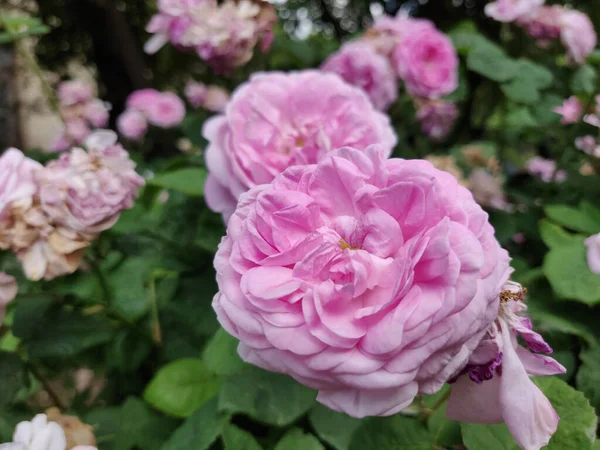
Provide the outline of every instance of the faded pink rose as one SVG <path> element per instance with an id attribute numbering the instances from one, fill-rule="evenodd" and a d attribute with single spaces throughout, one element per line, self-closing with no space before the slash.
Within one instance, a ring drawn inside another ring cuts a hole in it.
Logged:
<path id="1" fill-rule="evenodd" d="M 567 50 L 568 56 L 571 61 L 577 64 L 582 64 L 586 58 L 594 49 L 597 43 L 597 36 L 593 24 L 588 15 L 580 11 L 564 8 L 560 19 L 561 31 L 560 35 L 561 41 Z"/>
<path id="2" fill-rule="evenodd" d="M 204 83 L 193 81 L 188 81 L 185 87 L 185 96 L 188 102 L 195 108 L 200 108 L 203 104 L 207 95 L 208 87 Z"/>
<path id="3" fill-rule="evenodd" d="M 599 233 L 586 239 L 585 244 L 587 248 L 587 260 L 588 266 L 593 273 L 600 275 L 600 233 Z"/>
<path id="4" fill-rule="evenodd" d="M 501 295 L 498 317 L 472 355 L 467 366 L 460 372 L 457 380 L 452 389 L 447 408 L 447 414 L 450 419 L 466 422 L 483 423 L 505 423 L 519 446 L 525 450 L 538 450 L 546 445 L 557 428 L 559 418 L 549 401 L 538 387 L 531 381 L 530 376 L 543 376 L 566 373 L 565 368 L 553 359 L 541 353 L 552 353 L 552 350 L 539 333 L 534 332 L 530 318 L 521 315 L 528 309 L 523 302 L 523 292 L 521 286 L 515 283 L 508 283 Z M 517 344 L 519 335 L 527 348 Z"/>
<path id="5" fill-rule="evenodd" d="M 338 74 L 347 82 L 362 89 L 369 97 L 376 108 L 380 110 L 385 110 L 397 99 L 398 89 L 394 72 L 387 58 L 378 54 L 367 44 L 363 42 L 353 42 L 343 46 L 340 50 L 328 58 L 321 67 L 321 70 Z"/>
<path id="6" fill-rule="evenodd" d="M 85 105 L 84 114 L 85 118 L 96 128 L 100 128 L 104 127 L 108 125 L 110 108 L 108 104 L 98 99 L 94 99 Z"/>
<path id="7" fill-rule="evenodd" d="M 459 112 L 457 107 L 454 103 L 438 100 L 417 101 L 417 117 L 421 124 L 421 130 L 431 139 L 435 141 L 443 141 L 451 131 L 458 116 Z"/>
<path id="8" fill-rule="evenodd" d="M 455 48 L 448 37 L 436 29 L 426 26 L 415 27 L 412 32 L 402 36 L 400 43 L 395 47 L 392 53 L 392 61 L 397 74 L 405 83 L 407 92 L 413 96 L 429 98 L 439 98 L 454 91 L 458 85 L 458 58 Z"/>
<path id="9" fill-rule="evenodd" d="M 66 128 L 64 132 L 68 137 L 72 144 L 82 144 L 85 139 L 91 132 L 91 130 L 86 120 L 82 118 L 76 118 L 66 121 L 65 124 Z"/>
<path id="10" fill-rule="evenodd" d="M 90 101 L 94 96 L 94 88 L 91 84 L 78 80 L 61 82 L 58 87 L 57 93 L 58 99 L 61 104 L 69 106 Z"/>
<path id="11" fill-rule="evenodd" d="M 584 112 L 584 108 L 582 104 L 576 96 L 572 96 L 565 100 L 560 107 L 556 107 L 552 110 L 556 113 L 562 115 L 561 123 L 566 124 L 570 124 L 579 122 Z"/>
<path id="12" fill-rule="evenodd" d="M 386 152 L 372 146 L 362 151 L 347 147 L 331 152 L 315 165 L 300 165 L 287 169 L 270 184 L 258 186 L 243 194 L 214 260 L 219 290 L 212 303 L 222 327 L 241 341 L 237 351 L 245 361 L 269 370 L 287 374 L 319 392 L 317 400 L 330 408 L 357 417 L 395 414 L 410 404 L 418 393 L 430 394 L 438 391 L 449 377 L 464 367 L 469 357 L 496 317 L 499 293 L 509 274 L 508 255 L 499 245 L 485 213 L 452 175 L 435 169 L 427 160 L 385 159 Z"/>
<path id="13" fill-rule="evenodd" d="M 535 11 L 540 6 L 544 4 L 544 0 L 497 0 L 487 4 L 484 10 L 486 15 L 497 21 L 504 22 L 512 22 Z"/>
<path id="14" fill-rule="evenodd" d="M 531 12 L 519 18 L 517 22 L 520 26 L 524 28 L 526 32 L 536 40 L 540 46 L 546 46 L 553 40 L 559 38 L 561 29 L 560 22 L 563 9 L 562 7 L 556 5 L 552 6 L 541 6 L 535 9 Z"/>
<path id="15" fill-rule="evenodd" d="M 184 102 L 175 94 L 170 92 L 161 93 L 160 97 L 150 107 L 147 112 L 148 121 L 153 125 L 163 128 L 171 128 L 181 123 L 185 116 L 186 111 Z"/>
<path id="16" fill-rule="evenodd" d="M 532 158 L 527 162 L 526 167 L 529 173 L 533 175 L 539 176 L 542 181 L 547 182 L 555 181 L 560 183 L 566 180 L 567 176 L 566 172 L 563 170 L 557 170 L 556 163 L 555 161 L 536 156 Z"/>
<path id="17" fill-rule="evenodd" d="M 115 224 L 123 210 L 131 208 L 145 180 L 135 172 L 135 165 L 125 150 L 116 143 L 117 137 L 115 133 L 108 131 L 98 131 L 87 139 L 88 151 L 77 148 L 61 155 L 60 159 L 50 162 L 43 171 L 39 173 L 40 199 L 43 210 L 53 222 L 82 233 L 91 234 L 98 233 L 111 227 Z"/>
<path id="18" fill-rule="evenodd" d="M 127 109 L 117 118 L 117 129 L 124 137 L 132 141 L 139 141 L 144 137 L 148 129 L 148 123 L 144 114 L 134 109 Z"/>
<path id="19" fill-rule="evenodd" d="M 6 309 L 9 303 L 11 303 L 15 298 L 17 294 L 18 290 L 18 286 L 15 278 L 3 272 L 0 272 L 0 327 L 2 327 L 3 322 Z"/>
<path id="20" fill-rule="evenodd" d="M 213 112 L 217 112 L 221 113 L 225 112 L 226 107 L 230 99 L 230 95 L 227 90 L 218 86 L 213 85 L 208 87 L 207 94 L 203 106 L 207 110 Z"/>
<path id="21" fill-rule="evenodd" d="M 596 158 L 600 158 L 600 146 L 597 141 L 596 138 L 590 135 L 579 137 L 575 139 L 575 144 L 576 148 L 582 151 L 587 154 Z"/>
<path id="22" fill-rule="evenodd" d="M 135 109 L 146 114 L 148 113 L 154 104 L 158 101 L 161 96 L 161 92 L 157 90 L 153 89 L 143 89 L 132 92 L 128 97 L 126 103 L 127 108 Z"/>
<path id="23" fill-rule="evenodd" d="M 389 58 L 393 49 L 401 40 L 405 36 L 417 33 L 423 30 L 436 30 L 435 26 L 430 20 L 411 18 L 400 12 L 394 17 L 385 15 L 377 18 L 373 26 L 367 30 L 362 40 L 370 45 L 375 51 Z"/>
<path id="24" fill-rule="evenodd" d="M 28 158 L 20 151 L 14 148 L 10 148 L 0 156 L 0 221 L 4 218 L 11 203 L 26 198 L 33 196 L 37 190 L 37 186 L 35 180 L 35 175 L 42 167 L 40 164 Z"/>
<path id="25" fill-rule="evenodd" d="M 291 165 L 315 163 L 333 149 L 349 146 L 363 149 L 372 144 L 379 143 L 388 157 L 396 143 L 396 137 L 391 127 L 389 118 L 375 109 L 364 92 L 346 83 L 337 75 L 318 71 L 309 70 L 287 74 L 276 72 L 255 74 L 235 91 L 225 113 L 210 119 L 204 124 L 203 135 L 209 142 L 206 152 L 206 162 L 210 172 L 205 186 L 205 197 L 210 208 L 223 214 L 225 221 L 234 210 L 239 196 L 253 186 L 269 182 Z"/>

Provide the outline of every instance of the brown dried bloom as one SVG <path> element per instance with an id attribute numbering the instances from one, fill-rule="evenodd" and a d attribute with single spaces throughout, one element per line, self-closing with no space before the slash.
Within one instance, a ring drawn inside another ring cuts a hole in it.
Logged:
<path id="1" fill-rule="evenodd" d="M 67 443 L 66 450 L 70 450 L 80 445 L 89 446 L 96 446 L 96 439 L 93 432 L 93 428 L 91 425 L 85 424 L 78 418 L 75 416 L 62 415 L 58 408 L 53 407 L 47 410 L 46 413 L 48 420 L 59 424 L 65 433 Z"/>

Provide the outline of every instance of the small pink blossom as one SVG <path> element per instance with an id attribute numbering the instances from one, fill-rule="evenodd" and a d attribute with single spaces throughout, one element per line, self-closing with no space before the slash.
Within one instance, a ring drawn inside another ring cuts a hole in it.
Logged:
<path id="1" fill-rule="evenodd" d="M 527 240 L 525 234 L 521 232 L 520 232 L 513 234 L 512 239 L 516 244 L 524 244 Z"/>
<path id="2" fill-rule="evenodd" d="M 223 214 L 226 220 L 233 211 L 240 195 L 253 186 L 270 182 L 281 172 L 292 165 L 316 163 L 333 149 L 348 146 L 363 149 L 372 144 L 379 143 L 389 157 L 397 141 L 388 117 L 376 110 L 363 91 L 346 83 L 338 75 L 312 70 L 286 74 L 277 72 L 255 74 L 235 91 L 225 113 L 210 119 L 204 124 L 203 135 L 209 142 L 206 152 L 206 161 L 210 172 L 206 182 L 205 197 L 210 208 Z"/>
<path id="3" fill-rule="evenodd" d="M 458 109 L 454 103 L 437 100 L 425 100 L 423 101 L 417 101 L 417 117 L 421 124 L 421 130 L 431 139 L 435 141 L 443 141 L 452 129 L 459 113 Z"/>
<path id="4" fill-rule="evenodd" d="M 196 108 L 203 108 L 212 112 L 224 112 L 230 97 L 229 92 L 225 89 L 215 85 L 211 85 L 207 86 L 202 83 L 191 81 L 185 86 L 185 95 L 189 103 Z"/>
<path id="5" fill-rule="evenodd" d="M 151 105 L 147 112 L 148 121 L 153 125 L 163 128 L 171 128 L 181 123 L 185 116 L 186 111 L 184 102 L 175 93 L 166 92 L 161 94 L 157 101 Z"/>
<path id="6" fill-rule="evenodd" d="M 397 99 L 398 89 L 394 72 L 387 58 L 376 53 L 368 44 L 361 42 L 353 42 L 343 46 L 340 50 L 328 58 L 321 67 L 321 70 L 338 74 L 347 82 L 362 89 L 369 97 L 377 109 L 386 110 Z"/>
<path id="7" fill-rule="evenodd" d="M 590 270 L 594 273 L 600 275 L 600 233 L 599 233 L 586 239 L 585 244 L 587 248 L 587 263 Z"/>
<path id="8" fill-rule="evenodd" d="M 576 148 L 582 151 L 587 154 L 596 158 L 600 158 L 600 146 L 597 141 L 593 136 L 588 135 L 586 136 L 576 138 L 575 143 Z"/>
<path id="9" fill-rule="evenodd" d="M 222 327 L 241 341 L 237 351 L 245 361 L 268 370 L 288 374 L 301 383 L 319 391 L 317 400 L 330 408 L 356 417 L 393 415 L 412 403 L 417 394 L 434 394 L 454 374 L 464 367 L 470 356 L 495 319 L 499 303 L 498 296 L 509 275 L 508 254 L 499 246 L 486 214 L 452 175 L 438 170 L 424 160 L 385 159 L 387 153 L 374 146 L 359 150 L 347 147 L 330 152 L 316 163 L 289 167 L 269 184 L 254 187 L 242 196 L 214 259 L 219 290 L 212 303 Z"/>
<path id="10" fill-rule="evenodd" d="M 568 56 L 571 61 L 577 64 L 582 64 L 586 58 L 594 49 L 597 43 L 597 36 L 593 24 L 588 15 L 580 11 L 564 8 L 560 19 L 561 27 L 561 41 L 567 50 Z"/>
<path id="11" fill-rule="evenodd" d="M 394 18 L 386 15 L 377 18 L 374 24 L 365 34 L 362 40 L 370 45 L 379 53 L 389 58 L 393 50 L 403 37 L 423 31 L 436 31 L 435 25 L 430 20 L 411 18 L 400 12 Z"/>
<path id="12" fill-rule="evenodd" d="M 87 136 L 92 132 L 86 120 L 82 118 L 74 118 L 76 119 L 71 119 L 65 122 L 66 129 L 64 133 L 68 137 L 72 144 L 82 144 Z"/>
<path id="13" fill-rule="evenodd" d="M 486 5 L 484 10 L 486 15 L 497 21 L 504 22 L 512 22 L 531 13 L 540 6 L 544 4 L 544 0 L 496 0 Z"/>
<path id="14" fill-rule="evenodd" d="M 110 106 L 106 103 L 98 99 L 94 99 L 85 105 L 84 114 L 85 118 L 96 128 L 100 128 L 104 127 L 108 125 L 109 117 Z"/>
<path id="15" fill-rule="evenodd" d="M 549 401 L 529 376 L 545 376 L 565 373 L 566 369 L 556 361 L 541 353 L 552 353 L 552 349 L 539 334 L 534 331 L 531 320 L 523 315 L 527 308 L 523 301 L 522 287 L 515 283 L 507 283 L 501 295 L 500 306 L 496 320 L 472 355 L 467 366 L 459 372 L 457 381 L 453 385 L 447 408 L 447 416 L 451 419 L 465 422 L 484 423 L 505 423 L 521 449 L 528 450 L 538 450 L 548 444 L 558 425 L 559 418 Z M 527 347 L 519 345 L 517 337 L 520 337 Z"/>
<path id="16" fill-rule="evenodd" d="M 563 170 L 557 170 L 555 161 L 536 156 L 532 158 L 528 161 L 526 166 L 528 171 L 530 174 L 539 176 L 544 182 L 548 182 L 555 181 L 560 183 L 566 180 L 567 176 L 566 172 Z"/>
<path id="17" fill-rule="evenodd" d="M 202 83 L 193 81 L 188 81 L 185 87 L 185 96 L 189 103 L 195 108 L 200 108 L 203 104 L 206 98 L 208 91 L 208 89 L 206 85 Z"/>
<path id="18" fill-rule="evenodd" d="M 153 89 L 144 89 L 135 91 L 128 96 L 126 103 L 127 108 L 135 109 L 147 114 L 151 108 L 153 104 L 157 102 L 161 96 L 160 91 Z"/>
<path id="19" fill-rule="evenodd" d="M 59 84 L 57 94 L 60 103 L 67 106 L 74 105 L 80 103 L 84 103 L 92 99 L 94 95 L 94 88 L 91 84 L 78 80 L 74 80 L 70 81 L 66 81 Z"/>
<path id="20" fill-rule="evenodd" d="M 520 26 L 524 28 L 526 32 L 536 40 L 540 46 L 544 47 L 548 45 L 552 40 L 556 39 L 560 36 L 561 28 L 561 16 L 564 9 L 560 6 L 554 5 L 552 6 L 540 6 L 529 13 L 519 18 L 517 22 Z"/>
<path id="21" fill-rule="evenodd" d="M 562 116 L 561 123 L 566 124 L 570 124 L 579 122 L 583 114 L 584 108 L 582 104 L 576 96 L 571 96 L 563 102 L 563 103 L 560 107 L 556 107 L 552 110 Z"/>
<path id="22" fill-rule="evenodd" d="M 413 96 L 437 99 L 452 92 L 458 87 L 458 58 L 455 48 L 448 37 L 436 29 L 425 26 L 419 26 L 413 31 L 403 36 L 392 52 L 392 61 L 397 74 L 405 83 L 407 92 Z"/>
<path id="23" fill-rule="evenodd" d="M 127 109 L 117 118 L 117 129 L 124 137 L 132 141 L 139 141 L 144 137 L 148 129 L 148 124 L 147 120 L 143 114 L 137 110 L 133 109 Z"/>

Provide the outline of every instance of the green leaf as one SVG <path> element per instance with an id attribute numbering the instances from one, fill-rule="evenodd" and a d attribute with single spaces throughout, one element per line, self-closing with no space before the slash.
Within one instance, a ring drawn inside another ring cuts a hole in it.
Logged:
<path id="1" fill-rule="evenodd" d="M 15 314 L 12 329 L 13 334 L 17 337 L 23 339 L 31 339 L 39 330 L 39 326 L 53 302 L 52 296 L 45 294 L 40 294 L 21 300 L 17 297 Z"/>
<path id="2" fill-rule="evenodd" d="M 348 450 L 350 444 L 351 436 L 354 431 L 360 424 L 360 420 L 351 417 L 345 414 L 334 411 L 318 403 L 311 411 L 309 415 L 309 419 L 316 433 L 321 439 L 329 444 L 336 450 Z"/>
<path id="3" fill-rule="evenodd" d="M 11 405 L 15 400 L 20 389 L 25 386 L 26 378 L 24 365 L 20 358 L 15 353 L 0 352 L 0 381 L 0 408 L 1 408 Z"/>
<path id="4" fill-rule="evenodd" d="M 467 58 L 467 67 L 471 70 L 485 77 L 498 82 L 506 82 L 513 78 L 517 75 L 519 66 L 511 59 L 499 48 L 495 46 L 485 45 L 478 45 L 474 50 L 470 52 Z"/>
<path id="5" fill-rule="evenodd" d="M 560 418 L 557 431 L 551 439 L 549 445 L 544 449 L 551 450 L 589 450 L 596 437 L 597 418 L 593 408 L 583 394 L 570 386 L 565 382 L 555 377 L 540 377 L 533 380 L 550 401 Z"/>
<path id="6" fill-rule="evenodd" d="M 294 428 L 285 434 L 281 440 L 276 445 L 274 450 L 326 450 L 316 437 L 310 434 L 305 434 L 301 429 Z"/>
<path id="7" fill-rule="evenodd" d="M 539 225 L 539 229 L 541 237 L 544 242 L 549 248 L 553 248 L 572 244 L 576 237 L 568 233 L 563 229 L 559 226 L 552 223 L 546 220 L 541 220 Z"/>
<path id="8" fill-rule="evenodd" d="M 353 434 L 350 446 L 350 450 L 432 450 L 434 443 L 434 438 L 420 421 L 398 415 L 385 418 L 372 418 L 364 419 L 359 427 Z"/>
<path id="9" fill-rule="evenodd" d="M 461 423 L 462 434 L 464 443 L 469 450 L 519 450 L 519 446 L 515 442 L 506 425 L 502 424 L 493 425 L 489 424 L 481 424 Z"/>
<path id="10" fill-rule="evenodd" d="M 150 353 L 152 348 L 150 341 L 141 337 L 136 333 L 129 329 L 122 329 L 114 337 L 107 351 L 107 362 L 109 367 L 118 369 L 122 372 L 133 372 L 137 370 Z"/>
<path id="11" fill-rule="evenodd" d="M 574 73 L 571 79 L 570 86 L 572 91 L 577 94 L 592 94 L 596 91 L 597 79 L 597 74 L 593 67 L 587 64 L 584 64 Z"/>
<path id="12" fill-rule="evenodd" d="M 219 398 L 219 409 L 232 413 L 243 413 L 260 422 L 278 426 L 284 426 L 290 424 L 309 410 L 314 403 L 316 392 L 299 384 L 290 377 L 265 371 L 251 366 L 248 371 L 228 377 L 223 386 Z"/>
<path id="13" fill-rule="evenodd" d="M 506 124 L 509 129 L 517 131 L 521 131 L 527 128 L 536 127 L 538 124 L 528 108 L 526 107 L 520 107 L 510 111 L 506 116 Z"/>
<path id="14" fill-rule="evenodd" d="M 536 86 L 528 80 L 526 81 L 520 78 L 517 78 L 501 85 L 501 89 L 507 98 L 517 103 L 528 104 L 532 104 L 537 103 L 540 99 L 540 94 Z"/>
<path id="15" fill-rule="evenodd" d="M 582 391 L 590 401 L 597 411 L 600 411 L 600 347 L 593 347 L 581 352 L 580 357 L 582 363 L 577 373 L 576 381 L 578 389 Z"/>
<path id="16" fill-rule="evenodd" d="M 222 382 L 215 374 L 208 370 L 201 360 L 189 358 L 175 361 L 163 367 L 157 372 L 144 391 L 144 400 L 157 409 L 177 417 L 188 417 L 218 393 Z"/>
<path id="17" fill-rule="evenodd" d="M 541 125 L 546 126 L 555 124 L 559 122 L 561 116 L 553 111 L 554 107 L 560 106 L 563 102 L 562 98 L 554 94 L 545 94 L 540 102 L 533 106 L 533 114 L 536 121 Z"/>
<path id="18" fill-rule="evenodd" d="M 545 208 L 545 212 L 548 217 L 558 224 L 570 229 L 588 234 L 594 234 L 600 232 L 600 223 L 596 222 L 595 217 L 588 215 L 585 211 L 565 205 L 551 205 L 546 207 Z"/>
<path id="19" fill-rule="evenodd" d="M 543 66 L 535 63 L 527 59 L 521 59 L 517 62 L 518 66 L 518 71 L 517 76 L 519 80 L 526 81 L 537 89 L 545 89 L 551 86 L 554 78 L 552 72 Z"/>
<path id="20" fill-rule="evenodd" d="M 246 366 L 237 353 L 237 349 L 239 341 L 221 328 L 217 332 L 209 342 L 205 348 L 203 354 L 203 359 L 208 369 L 219 375 L 230 375 L 238 373 L 244 370 Z"/>
<path id="21" fill-rule="evenodd" d="M 92 426 L 94 430 L 94 434 L 98 442 L 101 443 L 102 448 L 108 450 L 114 450 L 114 442 L 119 432 L 121 425 L 121 408 L 115 407 L 108 407 L 104 408 L 96 408 L 89 411 L 81 418 L 84 423 Z"/>
<path id="22" fill-rule="evenodd" d="M 147 258 L 137 257 L 127 258 L 124 263 L 117 267 L 108 277 L 108 283 L 112 293 L 111 304 L 112 308 L 122 317 L 131 322 L 135 322 L 147 314 L 150 308 L 150 304 L 147 296 L 146 283 L 150 275 L 150 266 L 151 262 Z"/>
<path id="23" fill-rule="evenodd" d="M 587 264 L 586 257 L 586 250 L 583 237 L 574 237 L 571 244 L 553 248 L 550 251 L 545 257 L 543 266 L 544 272 L 557 296 L 561 298 L 577 300 L 590 305 L 600 303 L 600 276 L 591 272 Z"/>
<path id="24" fill-rule="evenodd" d="M 220 436 L 224 426 L 228 419 L 227 415 L 218 413 L 218 400 L 215 398 L 205 403 L 202 407 L 192 414 L 174 433 L 164 446 L 162 450 L 207 450 L 215 440 Z"/>
<path id="25" fill-rule="evenodd" d="M 226 424 L 222 433 L 222 438 L 225 450 L 262 450 L 261 445 L 256 440 L 252 434 L 231 424 Z"/>
<path id="26" fill-rule="evenodd" d="M 120 428 L 114 444 L 114 450 L 130 450 L 135 446 L 137 438 L 146 423 L 151 420 L 151 413 L 145 403 L 139 399 L 134 397 L 129 397 L 123 405 L 120 415 Z"/>
<path id="27" fill-rule="evenodd" d="M 192 196 L 202 196 L 207 173 L 206 169 L 200 168 L 185 168 L 174 171 L 157 175 L 147 182 L 151 185 L 161 187 L 167 189 L 171 189 Z"/>

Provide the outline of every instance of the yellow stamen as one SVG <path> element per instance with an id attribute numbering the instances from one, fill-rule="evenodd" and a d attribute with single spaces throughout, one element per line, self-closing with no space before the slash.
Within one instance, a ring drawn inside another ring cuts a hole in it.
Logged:
<path id="1" fill-rule="evenodd" d="M 352 250 L 358 250 L 361 248 L 355 247 L 351 247 L 349 243 L 344 239 L 343 238 L 339 240 L 339 244 L 342 251 L 347 249 Z"/>
<path id="2" fill-rule="evenodd" d="M 515 292 L 508 290 L 503 290 L 500 294 L 500 301 L 501 303 L 505 303 L 511 301 L 522 301 L 524 298 L 525 294 L 527 294 L 527 288 L 523 287 L 522 289 L 517 292 Z"/>

